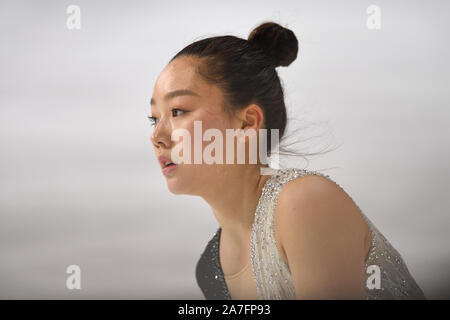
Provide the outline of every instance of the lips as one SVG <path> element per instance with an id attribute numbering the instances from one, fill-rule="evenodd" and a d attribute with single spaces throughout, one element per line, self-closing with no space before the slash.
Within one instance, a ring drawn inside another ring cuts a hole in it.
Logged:
<path id="1" fill-rule="evenodd" d="M 160 164 L 163 169 L 167 167 L 172 165 L 176 165 L 177 164 L 173 162 L 170 158 L 162 156 L 160 156 L 159 155 L 158 160 Z"/>

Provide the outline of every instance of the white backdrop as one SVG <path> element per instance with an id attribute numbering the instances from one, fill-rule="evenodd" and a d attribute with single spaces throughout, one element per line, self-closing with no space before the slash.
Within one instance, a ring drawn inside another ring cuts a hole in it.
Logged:
<path id="1" fill-rule="evenodd" d="M 447 32 L 450 26 L 448 1 L 312 1 L 86 1 L 0 1 L 0 298 L 73 298 L 204 299 L 195 281 L 195 263 L 218 225 L 208 205 L 200 198 L 169 193 L 149 141 L 152 127 L 146 118 L 155 80 L 170 58 L 185 46 L 200 38 L 229 34 L 245 38 L 254 27 L 265 20 L 273 20 L 293 30 L 300 41 L 299 57 L 290 67 L 277 69 L 284 84 L 288 114 L 326 128 L 318 139 L 308 139 L 301 147 L 303 152 L 316 152 L 322 144 L 339 145 L 336 150 L 311 159 L 308 168 L 325 172 L 343 187 L 403 256 L 411 272 L 429 298 L 450 298 L 449 207 L 448 189 L 450 174 L 449 48 Z M 66 285 L 66 267 L 73 264 L 81 266 L 81 290 L 67 290 Z M 68 29 L 66 9 L 75 4 L 81 9 L 81 29 Z M 381 11 L 380 30 L 369 29 L 366 25 L 369 5 L 377 5 Z M 302 129 L 300 139 L 312 138 L 315 132 Z"/>

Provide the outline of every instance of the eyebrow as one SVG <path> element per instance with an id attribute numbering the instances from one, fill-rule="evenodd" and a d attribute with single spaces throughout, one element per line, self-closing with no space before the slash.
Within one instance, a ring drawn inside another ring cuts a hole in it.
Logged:
<path id="1" fill-rule="evenodd" d="M 181 89 L 179 90 L 171 91 L 164 96 L 164 100 L 166 101 L 175 97 L 185 95 L 195 96 L 200 97 L 200 95 L 188 89 Z M 157 104 L 154 98 L 151 98 L 151 102 L 150 103 L 152 106 Z"/>

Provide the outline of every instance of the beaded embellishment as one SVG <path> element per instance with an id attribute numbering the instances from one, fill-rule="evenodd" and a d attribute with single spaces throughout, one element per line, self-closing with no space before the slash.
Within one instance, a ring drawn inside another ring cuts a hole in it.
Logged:
<path id="1" fill-rule="evenodd" d="M 342 188 L 328 176 L 316 171 L 293 168 L 278 169 L 273 175 L 266 180 L 259 199 L 252 228 L 250 248 L 252 269 L 259 299 L 272 300 L 283 299 L 295 299 L 295 289 L 289 267 L 284 261 L 279 252 L 275 242 L 274 223 L 274 216 L 275 206 L 282 187 L 288 182 L 298 177 L 313 174 L 325 177 Z M 380 274 L 380 288 L 366 287 L 365 299 L 426 299 L 422 291 L 410 273 L 404 261 L 399 253 L 379 231 L 358 207 L 367 223 L 371 233 L 371 245 L 365 263 L 365 271 L 371 266 L 379 267 Z M 219 227 L 207 246 L 198 263 L 196 269 L 197 281 L 202 291 L 207 299 L 231 299 L 219 260 L 219 248 L 221 228 Z M 367 281 L 372 273 L 368 272 L 366 276 Z"/>

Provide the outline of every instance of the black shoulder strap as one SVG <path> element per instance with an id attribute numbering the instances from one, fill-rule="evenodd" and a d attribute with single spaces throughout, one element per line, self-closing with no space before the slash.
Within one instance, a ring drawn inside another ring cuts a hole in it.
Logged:
<path id="1" fill-rule="evenodd" d="M 221 229 L 220 226 L 209 241 L 196 266 L 196 277 L 197 283 L 206 299 L 209 300 L 232 300 L 228 290 L 220 263 L 219 258 L 219 244 Z"/>

